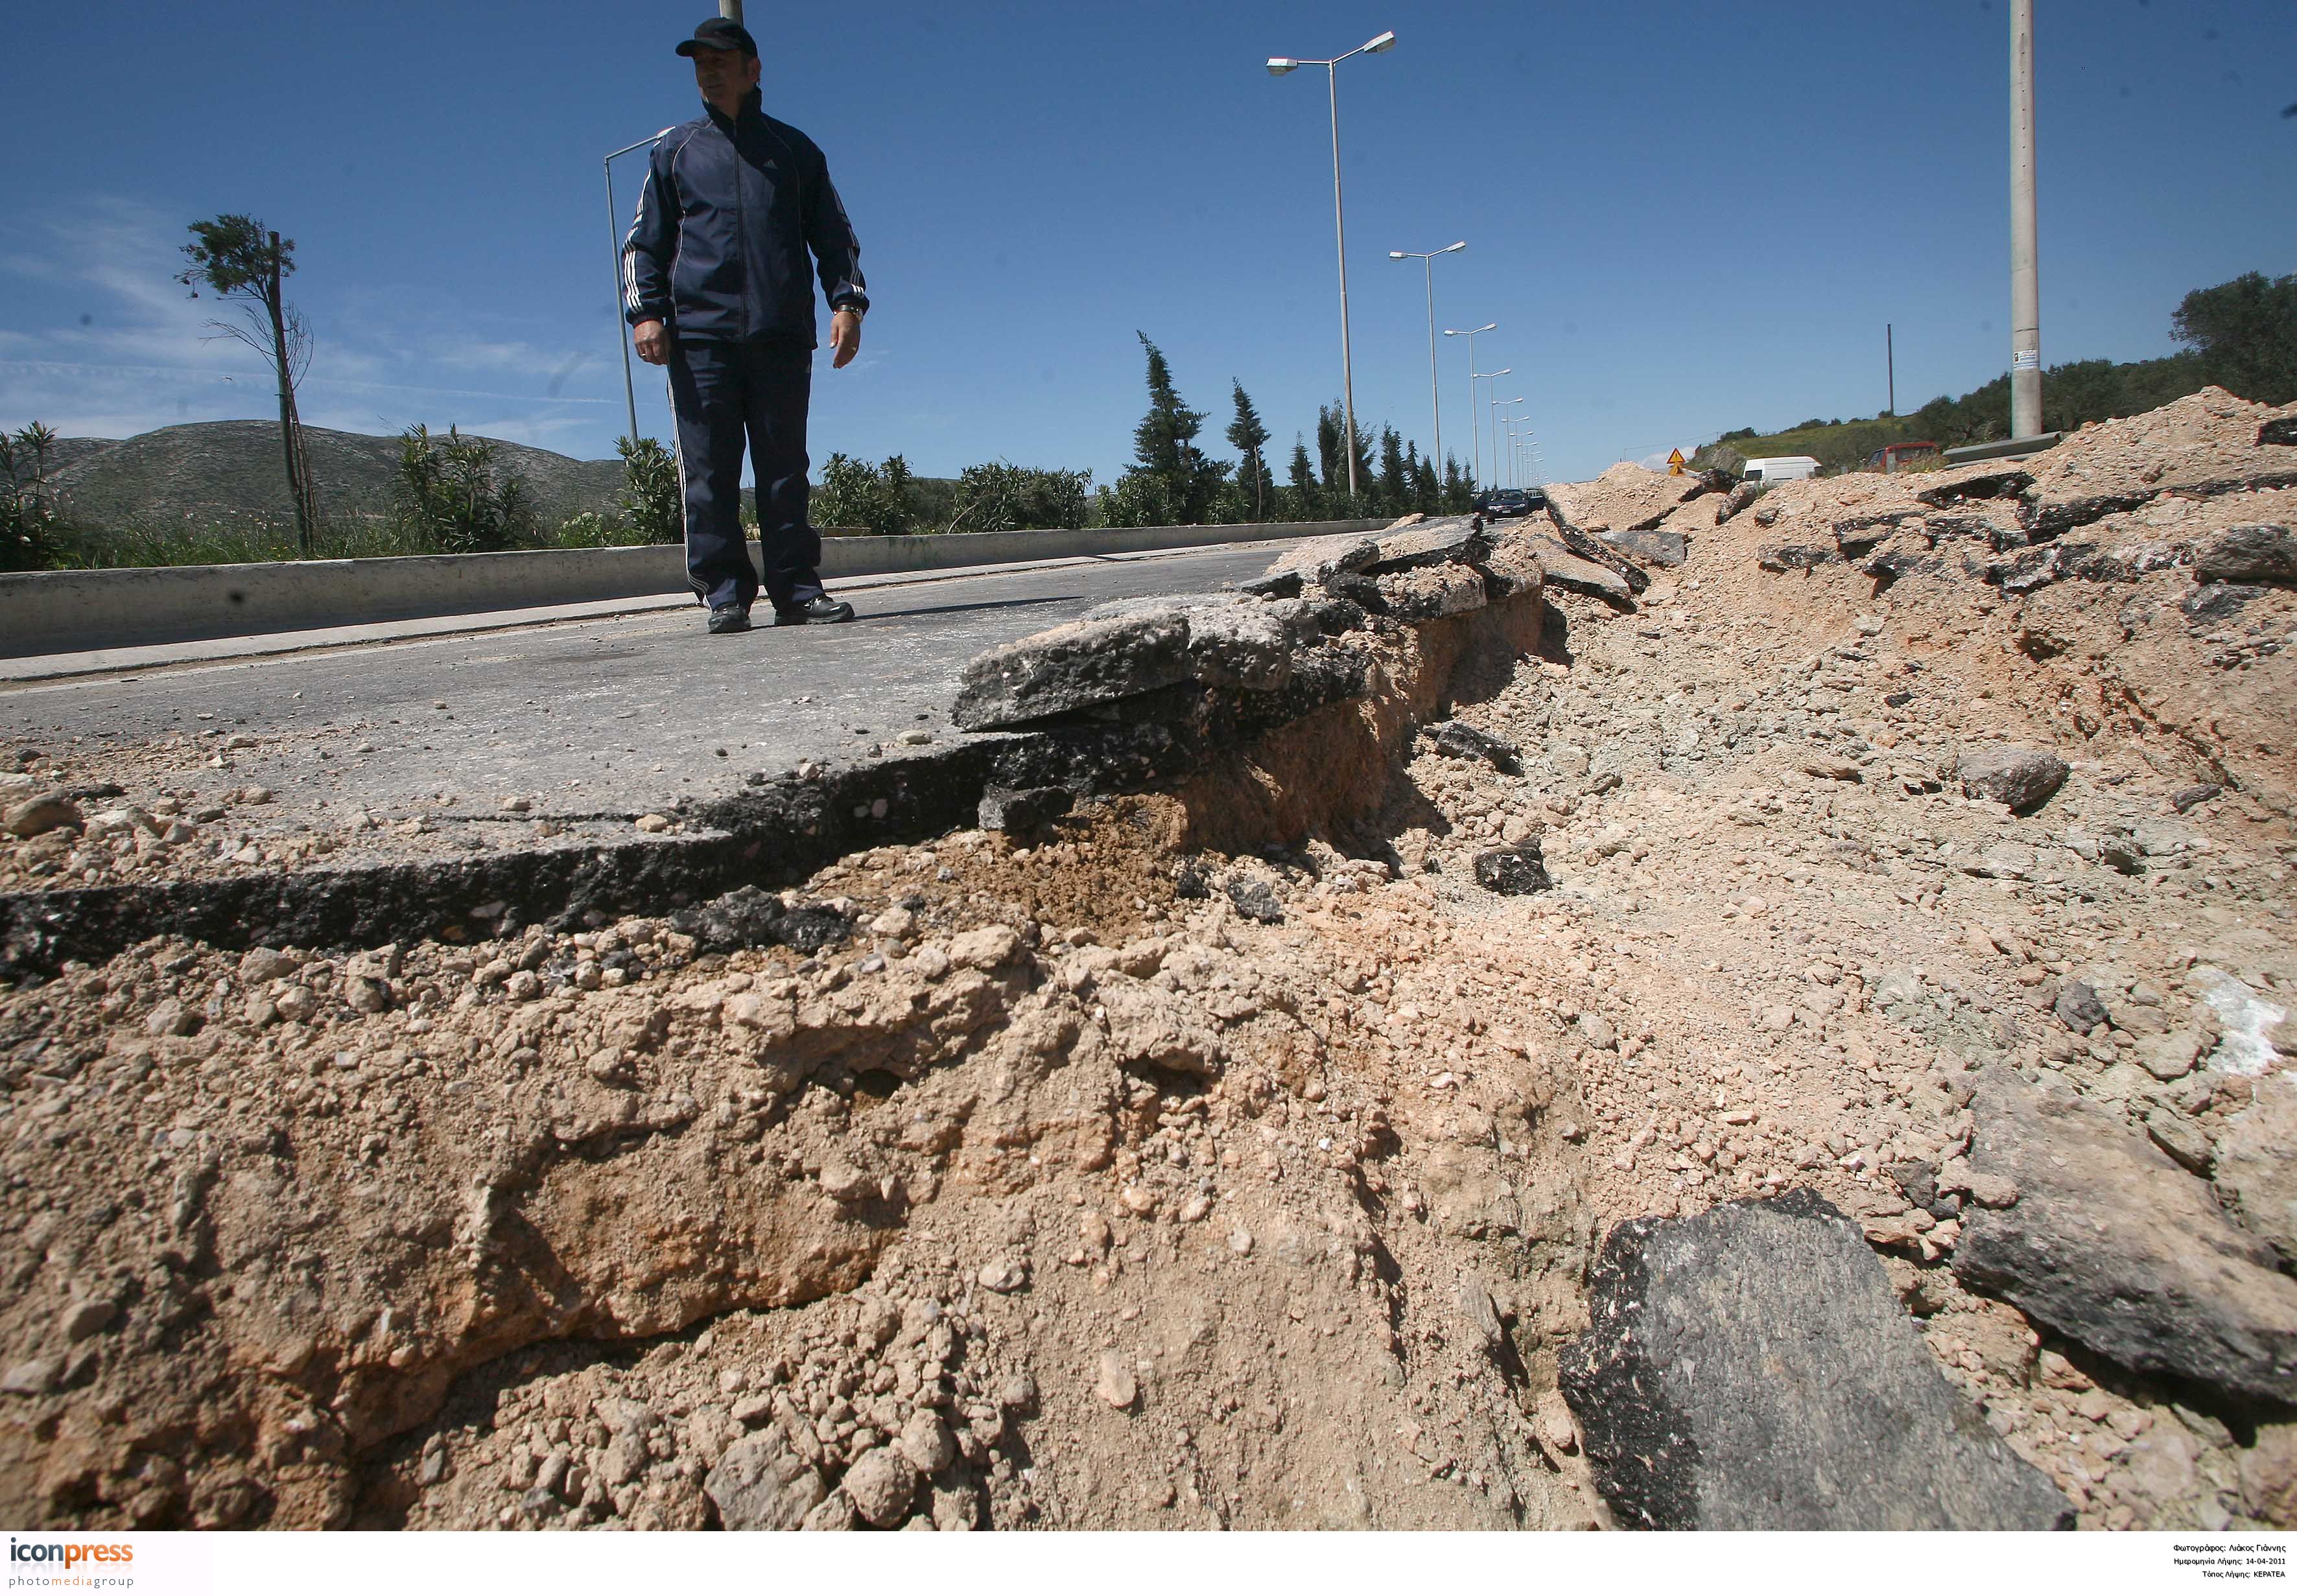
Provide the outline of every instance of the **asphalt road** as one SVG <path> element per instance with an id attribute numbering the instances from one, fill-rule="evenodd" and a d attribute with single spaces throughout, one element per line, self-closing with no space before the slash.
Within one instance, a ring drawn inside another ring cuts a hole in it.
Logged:
<path id="1" fill-rule="evenodd" d="M 262 784 L 277 795 L 261 816 L 265 832 L 318 827 L 358 809 L 383 818 L 424 810 L 494 815 L 506 798 L 527 799 L 531 816 L 635 813 L 736 790 L 751 772 L 779 773 L 807 759 L 839 765 L 901 747 L 903 732 L 950 739 L 949 711 L 963 664 L 988 646 L 1071 620 L 1099 602 L 1154 594 L 1209 591 L 1264 570 L 1281 544 L 1264 543 L 983 573 L 841 585 L 861 615 L 846 626 L 762 629 L 735 638 L 706 636 L 699 608 L 386 642 L 0 688 L 0 740 L 62 757 L 77 772 L 113 775 L 135 797 L 158 787 Z"/>

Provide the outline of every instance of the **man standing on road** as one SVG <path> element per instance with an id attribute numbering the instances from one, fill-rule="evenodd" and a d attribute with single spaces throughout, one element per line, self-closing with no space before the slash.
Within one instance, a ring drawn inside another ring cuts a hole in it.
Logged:
<path id="1" fill-rule="evenodd" d="M 745 632 L 762 581 L 751 565 L 737 510 L 745 433 L 753 469 L 765 587 L 777 625 L 852 621 L 853 608 L 825 593 L 819 576 L 819 534 L 809 524 L 806 431 L 816 326 L 808 251 L 832 309 L 833 367 L 843 368 L 856 357 L 868 302 L 854 234 L 819 150 L 804 134 L 762 112 L 756 44 L 740 23 L 712 17 L 676 49 L 692 61 L 706 114 L 659 136 L 622 259 L 625 311 L 640 358 L 667 367 L 685 511 L 685 541 L 690 583 L 708 609 L 711 633 Z"/>

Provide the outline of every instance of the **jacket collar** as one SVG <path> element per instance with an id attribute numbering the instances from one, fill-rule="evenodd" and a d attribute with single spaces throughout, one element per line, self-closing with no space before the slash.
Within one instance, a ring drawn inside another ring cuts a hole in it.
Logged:
<path id="1" fill-rule="evenodd" d="M 762 91 L 754 88 L 745 93 L 737 119 L 729 119 L 714 105 L 705 99 L 704 103 L 706 117 L 721 129 L 730 131 L 740 124 L 762 119 Z"/>

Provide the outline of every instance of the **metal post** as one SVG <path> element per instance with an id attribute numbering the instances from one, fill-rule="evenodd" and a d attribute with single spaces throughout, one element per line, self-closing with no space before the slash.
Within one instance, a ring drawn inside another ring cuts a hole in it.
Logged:
<path id="1" fill-rule="evenodd" d="M 2011 251 L 2013 358 L 2011 373 L 2012 437 L 2029 437 L 2043 432 L 2043 404 L 2038 328 L 2038 225 L 2036 194 L 2032 0 L 2011 0 Z"/>
<path id="2" fill-rule="evenodd" d="M 653 143 L 653 137 L 634 142 L 609 153 L 604 158 L 610 225 L 610 257 L 613 262 L 615 284 L 612 302 L 614 308 L 624 374 L 630 437 L 634 444 L 638 438 L 631 362 L 630 331 L 622 313 L 623 284 L 621 254 L 623 238 L 612 182 L 612 160 Z"/>
<path id="3" fill-rule="evenodd" d="M 1432 292 L 1432 253 L 1424 258 L 1423 264 L 1426 268 L 1426 277 L 1432 417 L 1436 454 L 1440 460 L 1441 454 L 1440 391 L 1437 375 L 1436 333 L 1433 315 Z"/>
<path id="4" fill-rule="evenodd" d="M 604 162 L 610 224 L 610 256 L 614 267 L 614 291 L 612 300 L 615 316 L 624 376 L 630 438 L 635 446 L 638 434 L 636 418 L 630 329 L 623 310 L 623 285 L 621 251 L 622 235 L 613 190 L 610 156 Z"/>
<path id="5" fill-rule="evenodd" d="M 1519 400 L 1499 401 L 1496 398 L 1496 377 L 1511 374 L 1512 367 L 1502 367 L 1492 373 L 1481 373 L 1471 370 L 1471 401 L 1473 398 L 1473 380 L 1479 376 L 1490 382 L 1491 405 L 1495 410 L 1502 402 L 1511 404 Z M 1498 488 L 1502 463 L 1500 456 L 1499 428 L 1495 415 L 1491 429 L 1493 449 L 1491 487 Z M 1480 405 L 1475 414 L 1480 419 Z M 1478 489 L 1484 485 L 1478 481 Z"/>
<path id="6" fill-rule="evenodd" d="M 1474 351 L 1474 332 L 1467 333 L 1470 384 L 1471 456 L 1471 490 L 1479 484 L 1481 471 L 1480 447 L 1481 432 L 1476 389 L 1477 366 Z"/>
<path id="7" fill-rule="evenodd" d="M 1355 434 L 1353 410 L 1352 363 L 1350 340 L 1337 102 L 1337 61 L 1327 64 L 1330 104 L 1336 215 L 1336 237 L 1338 248 L 1344 376 L 1344 408 L 1348 485 L 1352 508 L 1358 496 Z"/>
<path id="8" fill-rule="evenodd" d="M 720 16 L 739 25 L 744 24 L 743 0 L 720 0 L 719 12 Z"/>
<path id="9" fill-rule="evenodd" d="M 1892 325 L 1886 323 L 1886 368 L 1888 386 L 1888 413 L 1895 419 L 1897 415 L 1895 399 L 1894 330 Z"/>

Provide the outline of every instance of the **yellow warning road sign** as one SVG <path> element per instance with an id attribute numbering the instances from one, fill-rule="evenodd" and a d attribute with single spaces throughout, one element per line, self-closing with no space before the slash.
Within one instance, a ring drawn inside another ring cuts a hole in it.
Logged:
<path id="1" fill-rule="evenodd" d="M 1687 461 L 1679 448 L 1672 450 L 1668 458 L 1669 475 L 1683 475 Z"/>

